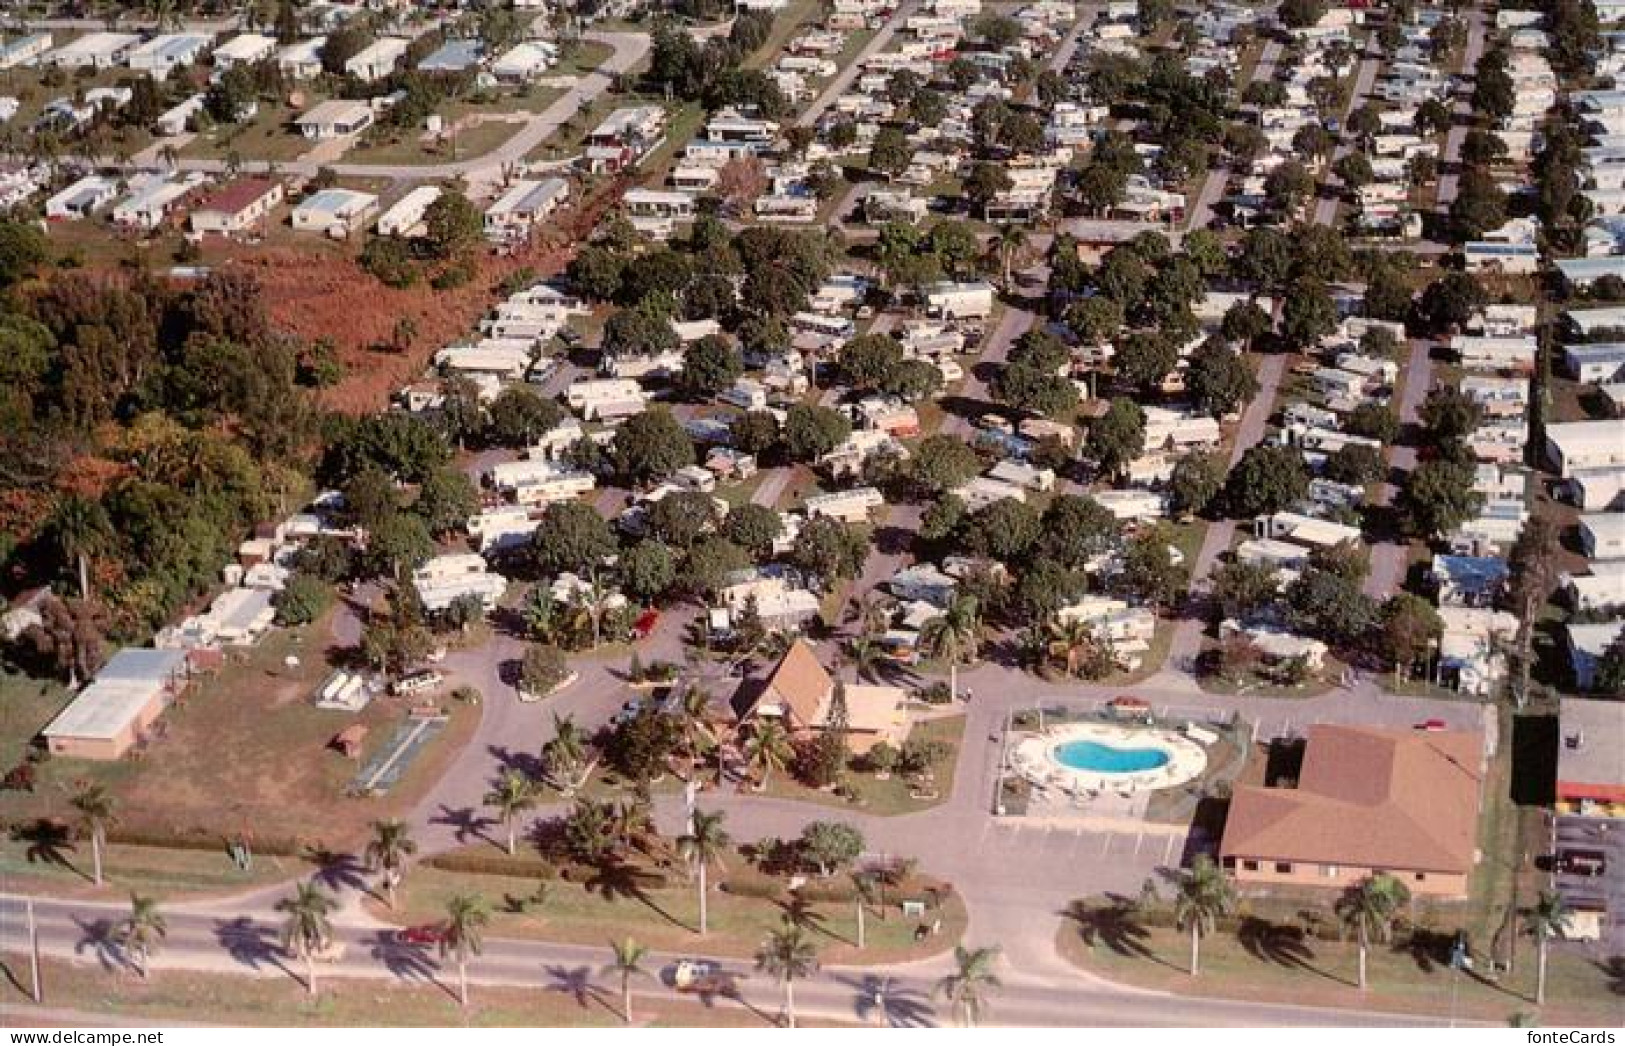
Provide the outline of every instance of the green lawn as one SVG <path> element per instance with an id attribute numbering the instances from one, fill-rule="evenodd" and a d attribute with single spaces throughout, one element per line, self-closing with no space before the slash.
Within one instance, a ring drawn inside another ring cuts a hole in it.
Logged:
<path id="1" fill-rule="evenodd" d="M 21 762 L 32 740 L 67 704 L 71 696 L 65 685 L 54 681 L 33 679 L 9 672 L 0 672 L 0 774 Z"/>
<path id="2" fill-rule="evenodd" d="M 336 977 L 319 980 L 320 994 L 313 1001 L 292 977 L 269 977 L 158 971 L 145 980 L 126 972 L 111 973 L 90 962 L 45 961 L 42 974 L 46 1010 L 38 1011 L 17 984 L 28 984 L 28 962 L 18 953 L 4 957 L 10 977 L 0 980 L 0 1004 L 11 1027 L 61 1025 L 61 1008 L 99 1015 L 115 1027 L 132 1018 L 167 1024 L 201 1019 L 243 1027 L 569 1027 L 612 1027 L 621 1025 L 618 991 L 593 989 L 579 996 L 563 988 L 473 986 L 467 1011 L 456 1002 L 454 971 L 439 976 L 434 983 L 407 984 Z M 761 1027 L 764 1019 L 744 1008 L 698 1006 L 646 984 L 634 1006 L 640 1025 L 660 1027 Z"/>
<path id="3" fill-rule="evenodd" d="M 68 799 L 84 782 L 103 782 L 117 799 L 118 830 L 138 834 L 143 842 L 177 837 L 208 844 L 245 832 L 265 850 L 319 843 L 339 847 L 360 837 L 372 819 L 400 814 L 428 789 L 477 725 L 480 709 L 442 698 L 452 722 L 416 759 L 390 794 L 382 798 L 349 798 L 344 792 L 359 767 L 326 746 L 334 735 L 353 722 L 369 727 L 362 762 L 381 750 L 408 709 L 396 699 L 380 696 L 358 715 L 316 709 L 309 699 L 328 671 L 326 618 L 302 629 L 274 630 L 252 650 L 235 652 L 221 672 L 200 679 L 158 720 L 162 734 L 144 753 L 113 762 L 53 758 L 42 763 L 35 793 L 0 793 L 0 822 L 14 823 L 44 816 L 69 817 Z M 32 714 L 20 727 L 30 735 L 45 724 Z M 285 665 L 289 656 L 298 658 L 297 667 Z"/>
<path id="4" fill-rule="evenodd" d="M 1147 926 L 1131 916 L 1088 921 L 1068 920 L 1059 932 L 1058 946 L 1063 956 L 1086 971 L 1116 981 L 1177 993 L 1270 1002 L 1445 1016 L 1454 1008 L 1459 1017 L 1500 1023 L 1519 1013 L 1533 1013 L 1534 956 L 1526 947 L 1514 972 L 1497 983 L 1470 975 L 1458 975 L 1432 950 L 1375 946 L 1369 954 L 1369 989 L 1362 993 L 1356 986 L 1357 949 L 1351 941 L 1323 941 L 1304 937 L 1299 926 L 1262 920 L 1243 931 L 1210 934 L 1202 944 L 1200 977 L 1188 975 L 1189 935 L 1166 926 Z M 1542 1023 L 1617 1027 L 1625 1017 L 1620 973 L 1577 956 L 1553 952 Z"/>
<path id="5" fill-rule="evenodd" d="M 916 798 L 909 793 L 918 789 L 900 774 L 893 774 L 888 780 L 879 780 L 870 773 L 850 772 L 847 779 L 859 798 L 853 802 L 832 792 L 807 788 L 786 774 L 777 774 L 772 777 L 764 794 L 773 797 L 790 799 L 885 816 L 913 813 L 939 805 L 951 794 L 957 761 L 961 753 L 965 720 L 963 714 L 917 723 L 909 734 L 909 740 L 940 741 L 952 745 L 953 753 L 934 768 L 931 788 L 936 794 L 935 798 Z"/>
<path id="6" fill-rule="evenodd" d="M 443 919 L 447 900 L 456 893 L 474 892 L 488 899 L 494 912 L 490 935 L 542 939 L 592 945 L 631 935 L 644 945 L 661 950 L 703 949 L 706 954 L 748 958 L 768 933 L 782 925 L 786 915 L 784 886 L 767 897 L 729 893 L 724 885 L 732 874 L 760 883 L 764 877 L 746 868 L 744 857 L 729 856 L 724 869 L 711 871 L 707 935 L 699 936 L 697 883 L 688 881 L 681 871 L 584 873 L 585 883 L 551 879 L 543 903 L 520 910 L 512 901 L 534 895 L 539 880 L 527 876 L 454 872 L 421 865 L 407 875 L 394 913 L 374 901 L 368 901 L 373 914 L 408 926 Z M 902 917 L 898 903 L 919 893 L 906 886 L 887 893 L 883 911 L 870 910 L 865 917 L 865 949 L 856 948 L 856 908 L 849 902 L 816 902 L 806 923 L 824 963 L 873 964 L 911 961 L 943 951 L 957 942 L 965 926 L 965 908 L 957 896 L 948 896 L 940 910 L 943 930 L 916 943 L 914 937 L 920 920 Z"/>
<path id="7" fill-rule="evenodd" d="M 92 855 L 88 841 L 76 841 L 63 848 L 38 847 L 24 839 L 7 838 L 0 842 L 0 878 L 13 890 L 36 890 L 60 897 L 65 894 L 121 898 L 133 891 L 162 900 L 209 892 L 227 892 L 283 881 L 305 874 L 311 866 L 300 858 L 257 857 L 248 872 L 239 871 L 228 859 L 223 846 L 205 851 L 113 844 L 106 848 L 102 859 L 107 886 L 98 892 L 92 884 Z"/>
<path id="8" fill-rule="evenodd" d="M 280 104 L 270 103 L 264 104 L 254 119 L 242 124 L 221 127 L 199 134 L 180 151 L 182 157 L 224 159 L 234 154 L 244 161 L 290 162 L 297 159 L 318 144 L 305 138 L 290 126 L 290 122 L 301 111 L 319 102 L 320 98 L 310 98 L 302 109 L 296 111 Z"/>

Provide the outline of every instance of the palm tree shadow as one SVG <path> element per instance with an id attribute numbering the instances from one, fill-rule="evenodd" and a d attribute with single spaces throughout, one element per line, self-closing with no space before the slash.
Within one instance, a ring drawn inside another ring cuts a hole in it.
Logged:
<path id="1" fill-rule="evenodd" d="M 1625 956 L 1615 956 L 1603 960 L 1595 961 L 1594 965 L 1607 979 L 1609 991 L 1614 995 L 1625 996 Z"/>
<path id="2" fill-rule="evenodd" d="M 27 863 L 50 865 L 74 872 L 87 882 L 93 881 L 92 877 L 79 868 L 67 856 L 76 851 L 71 828 L 63 822 L 47 818 L 40 818 L 34 822 L 13 828 L 12 839 L 26 844 L 24 855 Z"/>
<path id="3" fill-rule="evenodd" d="M 1421 972 L 1428 973 L 1448 966 L 1455 941 L 1455 934 L 1418 927 L 1413 929 L 1405 940 L 1394 945 L 1392 950 L 1401 954 L 1409 954 Z"/>
<path id="4" fill-rule="evenodd" d="M 457 993 L 443 982 L 439 976 L 440 966 L 424 946 L 399 941 L 393 931 L 381 930 L 373 938 L 371 944 L 371 955 L 393 974 L 403 980 L 426 982 L 449 992 L 455 997 Z"/>
<path id="5" fill-rule="evenodd" d="M 855 947 L 855 941 L 833 931 L 827 926 L 827 916 L 821 912 L 809 901 L 799 895 L 793 894 L 786 898 L 772 902 L 780 909 L 782 918 L 786 924 L 822 935 L 836 941 Z"/>
<path id="6" fill-rule="evenodd" d="M 608 993 L 592 981 L 593 972 L 590 967 L 583 966 L 571 968 L 556 964 L 545 969 L 550 982 L 545 990 L 568 995 L 584 1010 L 597 1005 L 616 1018 L 621 1016 L 620 1011 L 611 1004 Z"/>
<path id="7" fill-rule="evenodd" d="M 353 854 L 334 851 L 319 846 L 308 849 L 306 857 L 316 866 L 312 878 L 328 890 L 335 893 L 350 889 L 373 895 L 366 877 L 364 865 Z"/>
<path id="8" fill-rule="evenodd" d="M 75 943 L 75 954 L 88 952 L 105 971 L 114 972 L 133 968 L 117 937 L 117 925 L 110 919 L 99 919 L 88 922 L 78 917 L 73 918 L 81 933 L 80 939 Z"/>
<path id="9" fill-rule="evenodd" d="M 1353 983 L 1314 965 L 1315 953 L 1308 943 L 1305 931 L 1300 927 L 1280 924 L 1253 915 L 1243 919 L 1237 930 L 1237 939 L 1247 954 L 1258 961 L 1315 974 L 1338 983 L 1354 987 Z"/>
<path id="10" fill-rule="evenodd" d="M 0 969 L 4 974 L 6 979 L 19 994 L 31 997 L 31 990 L 24 986 L 8 962 L 0 958 Z"/>
<path id="11" fill-rule="evenodd" d="M 854 1003 L 854 1016 L 865 1024 L 878 1020 L 883 1026 L 891 1028 L 935 1028 L 935 1010 L 927 995 L 916 989 L 900 988 L 892 978 L 882 974 L 869 974 L 857 979 L 836 977 L 837 982 L 851 986 L 857 993 Z"/>
<path id="12" fill-rule="evenodd" d="M 1077 924 L 1080 937 L 1088 947 L 1104 946 L 1117 955 L 1146 960 L 1174 969 L 1181 969 L 1151 949 L 1145 941 L 1151 934 L 1142 922 L 1135 901 L 1120 895 L 1107 894 L 1105 903 L 1093 904 L 1082 900 L 1073 902 L 1061 915 Z"/>
<path id="13" fill-rule="evenodd" d="M 294 976 L 285 963 L 283 950 L 272 927 L 257 923 L 247 916 L 217 920 L 214 929 L 216 941 L 235 962 L 257 971 L 262 965 L 273 967 L 289 975 Z"/>
<path id="14" fill-rule="evenodd" d="M 473 807 L 453 808 L 443 804 L 440 813 L 431 817 L 431 823 L 452 826 L 455 840 L 460 844 L 467 844 L 472 837 L 493 845 L 501 845 L 487 830 L 496 824 L 496 819 L 478 814 Z"/>
<path id="15" fill-rule="evenodd" d="M 588 892 L 596 891 L 606 902 L 612 902 L 620 898 L 627 898 L 639 902 L 675 926 L 691 932 L 697 932 L 697 928 L 679 920 L 655 902 L 650 896 L 646 884 L 655 878 L 623 859 L 612 857 L 600 862 L 596 867 L 596 874 L 584 884 Z"/>

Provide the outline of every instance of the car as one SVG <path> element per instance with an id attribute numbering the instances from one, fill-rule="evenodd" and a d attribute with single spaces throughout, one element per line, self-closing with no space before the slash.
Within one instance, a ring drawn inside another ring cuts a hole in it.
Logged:
<path id="1" fill-rule="evenodd" d="M 660 612 L 652 608 L 643 612 L 637 619 L 632 628 L 633 635 L 638 639 L 647 639 L 654 630 L 660 619 Z"/>
<path id="2" fill-rule="evenodd" d="M 676 991 L 687 993 L 724 993 L 736 989 L 736 976 L 723 970 L 719 964 L 709 960 L 693 959 L 681 959 L 675 965 L 672 972 L 672 984 Z"/>
<path id="3" fill-rule="evenodd" d="M 1443 719 L 1435 718 L 1430 718 L 1414 724 L 1415 729 L 1425 731 L 1443 731 L 1448 729 L 1448 725 Z"/>
<path id="4" fill-rule="evenodd" d="M 394 936 L 396 943 L 415 946 L 425 946 L 438 945 L 443 935 L 442 928 L 436 924 L 425 924 L 401 929 Z"/>
<path id="5" fill-rule="evenodd" d="M 644 702 L 638 698 L 624 703 L 620 709 L 611 719 L 612 725 L 619 726 L 636 718 L 642 711 L 644 707 Z"/>

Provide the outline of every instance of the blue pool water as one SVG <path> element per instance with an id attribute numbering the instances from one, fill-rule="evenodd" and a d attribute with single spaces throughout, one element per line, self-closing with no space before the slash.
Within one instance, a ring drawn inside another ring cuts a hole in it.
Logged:
<path id="1" fill-rule="evenodd" d="M 1081 740 L 1061 744 L 1053 750 L 1053 756 L 1061 765 L 1072 769 L 1100 773 L 1135 773 L 1160 768 L 1169 762 L 1169 753 L 1159 748 L 1120 748 L 1093 741 Z"/>

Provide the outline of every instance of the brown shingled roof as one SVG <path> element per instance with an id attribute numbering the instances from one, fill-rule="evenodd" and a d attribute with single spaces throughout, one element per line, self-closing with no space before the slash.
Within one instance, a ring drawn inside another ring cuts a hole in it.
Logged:
<path id="1" fill-rule="evenodd" d="M 810 645 L 798 638 L 792 645 L 767 679 L 763 688 L 745 718 L 755 717 L 763 704 L 778 705 L 786 709 L 788 724 L 794 728 L 806 728 L 817 724 L 823 705 L 833 688 L 833 679 L 818 660 Z"/>
<path id="2" fill-rule="evenodd" d="M 1231 801 L 1221 849 L 1221 856 L 1371 868 L 1466 873 L 1474 864 L 1483 761 L 1481 737 L 1476 733 L 1422 731 L 1323 724 L 1310 727 L 1298 788 L 1238 787 Z"/>
<path id="3" fill-rule="evenodd" d="M 269 179 L 259 178 L 242 178 L 231 182 L 212 195 L 200 205 L 198 209 L 233 214 L 237 213 L 255 202 L 275 188 L 276 183 Z"/>

